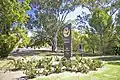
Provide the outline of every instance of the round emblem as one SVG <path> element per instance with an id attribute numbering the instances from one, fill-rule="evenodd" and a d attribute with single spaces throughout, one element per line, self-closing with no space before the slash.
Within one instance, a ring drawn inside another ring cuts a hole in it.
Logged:
<path id="1" fill-rule="evenodd" d="M 70 31 L 68 27 L 66 27 L 65 29 L 64 27 L 63 33 L 64 37 L 68 37 L 70 35 Z"/>

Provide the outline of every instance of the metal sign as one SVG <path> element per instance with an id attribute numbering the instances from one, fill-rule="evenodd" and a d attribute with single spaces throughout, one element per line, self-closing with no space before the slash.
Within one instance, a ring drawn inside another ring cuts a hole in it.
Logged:
<path id="1" fill-rule="evenodd" d="M 68 58 L 68 60 L 71 56 L 71 24 L 66 25 L 63 29 L 63 33 L 64 41 L 64 57 Z"/>

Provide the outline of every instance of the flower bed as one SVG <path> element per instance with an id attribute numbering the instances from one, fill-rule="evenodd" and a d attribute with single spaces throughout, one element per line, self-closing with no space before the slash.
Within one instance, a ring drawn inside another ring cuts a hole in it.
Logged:
<path id="1" fill-rule="evenodd" d="M 97 60 L 92 60 L 88 58 L 87 59 L 85 58 L 78 57 L 78 56 L 73 59 L 74 58 L 69 59 L 63 58 L 65 57 L 60 58 L 56 57 L 42 57 L 42 58 L 38 56 L 39 57 L 35 56 L 31 58 L 26 58 L 26 57 L 11 61 L 10 63 L 13 65 L 14 65 L 14 70 L 23 70 L 24 74 L 26 74 L 26 75 L 30 77 L 28 78 L 33 78 L 40 75 L 46 75 L 46 76 L 53 73 L 60 73 L 66 71 L 75 72 L 88 73 L 90 71 L 97 70 L 97 68 L 101 68 L 103 65 L 103 63 L 101 61 Z"/>

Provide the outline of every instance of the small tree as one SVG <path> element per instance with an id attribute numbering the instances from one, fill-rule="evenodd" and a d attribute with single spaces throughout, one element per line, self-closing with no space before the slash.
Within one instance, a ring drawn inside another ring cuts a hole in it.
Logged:
<path id="1" fill-rule="evenodd" d="M 82 46 L 84 46 L 83 49 L 84 50 L 85 50 L 87 45 L 85 39 L 87 38 L 87 34 L 82 34 L 78 31 L 76 31 L 72 30 L 72 45 L 73 51 L 76 51 L 74 52 L 78 51 L 79 44 L 82 42 Z"/>
<path id="2" fill-rule="evenodd" d="M 26 11 L 30 9 L 29 2 L 29 0 L 20 1 L 16 0 L 1 0 L 0 3 L 0 58 L 2 58 L 7 57 L 12 50 L 18 45 L 19 45 L 19 42 L 21 38 L 23 43 L 24 42 L 23 44 L 26 45 L 29 41 L 29 40 L 25 38 L 28 36 L 24 35 L 27 33 L 23 31 L 25 30 L 21 27 L 20 23 L 21 24 L 27 23 L 26 22 L 28 18 L 28 15 L 24 13 L 26 12 Z"/>

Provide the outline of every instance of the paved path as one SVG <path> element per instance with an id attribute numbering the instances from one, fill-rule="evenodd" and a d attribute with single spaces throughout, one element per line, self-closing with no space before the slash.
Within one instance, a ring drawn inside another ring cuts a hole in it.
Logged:
<path id="1" fill-rule="evenodd" d="M 26 80 L 26 79 L 22 79 L 21 77 L 25 76 L 25 74 L 24 75 L 22 71 L 9 72 L 9 71 L 5 73 L 3 71 L 0 71 L 0 80 Z M 21 78 L 21 79 L 20 78 Z"/>

